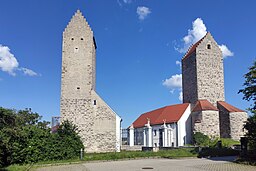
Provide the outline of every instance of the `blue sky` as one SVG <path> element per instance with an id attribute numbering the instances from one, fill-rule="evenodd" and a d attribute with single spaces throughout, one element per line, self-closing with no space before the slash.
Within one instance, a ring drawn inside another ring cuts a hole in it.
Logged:
<path id="1" fill-rule="evenodd" d="M 62 32 L 77 9 L 80 9 L 92 28 L 97 44 L 97 70 L 96 87 L 98 93 L 123 119 L 123 127 L 127 127 L 142 113 L 171 104 L 181 103 L 179 99 L 181 82 L 179 62 L 184 54 L 180 53 L 207 31 L 211 33 L 219 45 L 225 45 L 223 52 L 228 55 L 224 60 L 225 92 L 226 102 L 245 110 L 250 104 L 242 99 L 242 95 L 237 94 L 244 81 L 243 76 L 248 70 L 256 56 L 255 45 L 256 36 L 255 32 L 256 28 L 256 1 L 251 0 L 245 1 L 226 1 L 218 0 L 212 1 L 154 0 L 41 0 L 1 0 L 0 43 L 0 106 L 8 108 L 20 109 L 29 108 L 42 115 L 44 120 L 50 120 L 52 116 L 58 116 L 60 112 L 60 93 Z"/>

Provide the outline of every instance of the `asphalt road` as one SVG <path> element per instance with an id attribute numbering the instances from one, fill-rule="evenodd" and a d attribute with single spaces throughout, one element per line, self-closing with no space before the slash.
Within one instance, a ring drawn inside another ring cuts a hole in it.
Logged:
<path id="1" fill-rule="evenodd" d="M 224 157 L 222 158 L 200 159 L 195 158 L 185 159 L 148 159 L 128 160 L 118 161 L 96 162 L 79 164 L 75 165 L 59 166 L 40 168 L 39 167 L 38 171 L 96 171 L 152 171 L 162 171 L 166 170 L 171 171 L 256 171 L 256 166 L 250 166 L 232 163 L 233 157 Z"/>

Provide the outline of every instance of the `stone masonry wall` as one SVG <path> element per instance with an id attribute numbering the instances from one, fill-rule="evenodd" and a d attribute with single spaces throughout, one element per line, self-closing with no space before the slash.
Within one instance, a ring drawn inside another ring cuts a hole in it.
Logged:
<path id="1" fill-rule="evenodd" d="M 217 101 L 223 101 L 225 100 L 224 93 L 224 82 L 223 61 L 222 53 L 221 51 L 217 44 L 210 34 L 208 33 L 201 43 L 197 46 L 196 51 L 197 81 L 197 85 L 198 99 L 206 99 L 215 106 L 217 106 Z"/>
<path id="2" fill-rule="evenodd" d="M 243 128 L 244 125 L 247 119 L 247 113 L 245 112 L 230 112 L 220 105 L 218 105 L 218 109 L 220 110 L 219 117 L 220 115 L 220 133 L 222 138 L 231 138 L 235 140 L 240 140 L 240 137 L 245 135 L 245 131 Z"/>
<path id="3" fill-rule="evenodd" d="M 232 139 L 236 140 L 240 140 L 240 136 L 241 137 L 245 135 L 245 129 L 244 131 L 243 127 L 247 119 L 247 113 L 245 112 L 231 112 L 230 114 L 229 112 L 230 126 L 230 130 L 231 130 L 230 134 Z"/>
<path id="4" fill-rule="evenodd" d="M 192 108 L 196 101 L 202 99 L 206 99 L 215 106 L 217 101 L 225 101 L 224 92 L 224 81 L 223 62 L 222 53 L 220 49 L 215 41 L 209 33 L 208 33 L 197 46 L 195 52 L 189 56 L 182 60 L 182 77 L 183 99 L 183 103 L 192 103 Z"/>
<path id="5" fill-rule="evenodd" d="M 183 103 L 192 103 L 192 107 L 194 103 L 195 104 L 198 98 L 197 93 L 197 83 L 196 64 L 196 58 L 195 53 L 193 54 L 187 58 L 182 60 L 182 81 L 183 99 Z"/>
<path id="6" fill-rule="evenodd" d="M 194 133 L 196 132 L 200 132 L 204 134 L 209 136 L 220 137 L 219 124 L 219 112 L 217 111 L 213 111 L 207 110 L 209 111 L 192 112 L 192 129 Z"/>
<path id="7" fill-rule="evenodd" d="M 220 127 L 220 134 L 221 138 L 231 138 L 230 131 L 231 133 L 230 126 L 229 112 L 224 108 L 220 105 L 217 105 L 218 109 L 219 109 L 219 113 Z"/>
<path id="8" fill-rule="evenodd" d="M 63 33 L 62 71 L 61 88 L 61 103 L 60 107 L 62 120 L 69 120 L 75 123 L 80 131 L 79 135 L 81 136 L 86 152 L 107 152 L 116 150 L 117 137 L 116 136 L 116 114 L 111 109 L 95 92 L 95 60 L 96 56 L 95 51 L 96 45 L 93 36 L 93 32 L 79 10 L 78 12 L 74 15 Z"/>

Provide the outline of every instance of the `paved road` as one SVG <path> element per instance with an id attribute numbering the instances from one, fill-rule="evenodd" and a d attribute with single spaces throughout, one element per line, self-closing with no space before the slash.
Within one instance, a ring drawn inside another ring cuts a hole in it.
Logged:
<path id="1" fill-rule="evenodd" d="M 152 171 L 162 171 L 166 170 L 171 171 L 256 171 L 256 166 L 249 166 L 238 164 L 233 163 L 228 161 L 234 158 L 223 158 L 201 159 L 194 158 L 192 159 L 147 159 L 131 160 L 117 161 L 101 162 L 85 163 L 77 165 L 62 166 L 58 166 L 47 168 L 42 168 L 37 171 L 73 171 L 73 170 L 78 171 Z"/>

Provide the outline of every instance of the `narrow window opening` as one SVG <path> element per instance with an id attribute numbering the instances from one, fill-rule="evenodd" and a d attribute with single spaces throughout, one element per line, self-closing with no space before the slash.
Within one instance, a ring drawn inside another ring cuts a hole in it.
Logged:
<path id="1" fill-rule="evenodd" d="M 211 49 L 211 45 L 209 43 L 207 46 L 207 49 Z"/>
<path id="2" fill-rule="evenodd" d="M 93 104 L 96 105 L 96 100 L 94 100 Z"/>
<path id="3" fill-rule="evenodd" d="M 74 38 L 71 38 L 71 40 L 74 40 Z"/>
<path id="4" fill-rule="evenodd" d="M 80 39 L 83 40 L 83 38 Z"/>
<path id="5" fill-rule="evenodd" d="M 77 87 L 77 90 L 81 89 L 79 88 L 81 87 Z"/>

